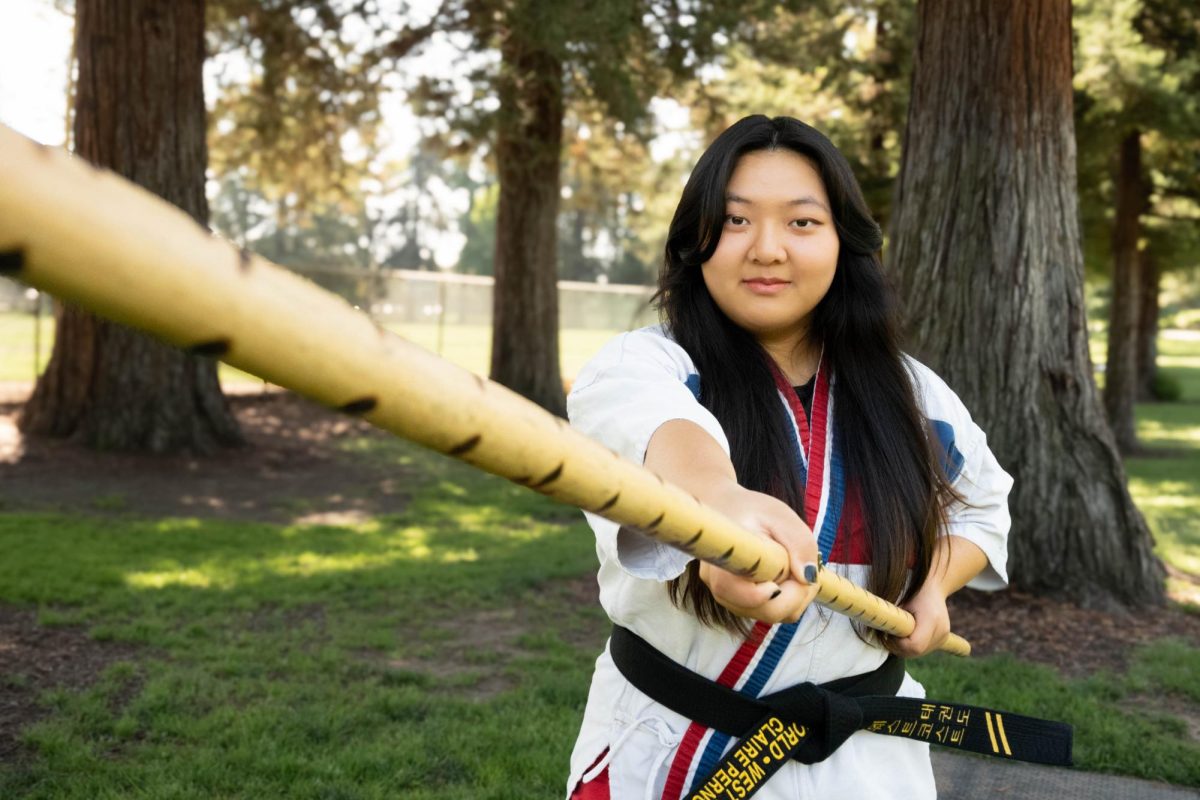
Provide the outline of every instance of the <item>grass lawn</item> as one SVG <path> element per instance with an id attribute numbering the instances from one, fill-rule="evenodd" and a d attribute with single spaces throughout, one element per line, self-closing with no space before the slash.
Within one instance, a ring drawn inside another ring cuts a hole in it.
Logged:
<path id="1" fill-rule="evenodd" d="M 81 691 L 53 690 L 41 697 L 51 713 L 26 730 L 27 757 L 0 766 L 0 798 L 399 798 L 559 798 L 592 666 L 606 628 L 600 609 L 579 597 L 595 566 L 591 536 L 576 511 L 398 440 L 359 439 L 346 445 L 363 458 L 382 460 L 401 475 L 412 500 L 403 512 L 341 526 L 296 526 L 108 514 L 73 516 L 0 512 L 0 604 L 36 609 L 41 624 L 59 631 L 86 631 L 93 646 L 119 654 L 93 685 Z M 1142 649 L 1129 673 L 1068 680 L 1051 670 L 1002 657 L 964 660 L 934 655 L 911 665 L 932 696 L 1068 721 L 1076 725 L 1076 762 L 1082 769 L 1111 771 L 1200 787 L 1200 750 L 1181 716 L 1146 698 L 1170 698 L 1194 711 L 1200 707 L 1200 650 L 1171 640 Z M 1182 570 L 1200 572 L 1200 342 L 1170 343 L 1163 353 L 1184 381 L 1186 403 L 1139 407 L 1139 429 L 1145 442 L 1175 455 L 1129 461 L 1131 489 L 1155 531 L 1161 557 Z M 0 674 L 0 695 L 30 684 L 29 674 Z M 580 353 L 594 351 L 607 335 L 587 333 L 574 340 Z M 425 328 L 404 332 L 427 347 L 433 332 Z M 477 369 L 447 336 L 446 353 Z"/>
<path id="2" fill-rule="evenodd" d="M 576 579 L 589 573 L 594 557 L 590 534 L 576 511 L 401 442 L 360 441 L 361 457 L 385 459 L 406 476 L 413 499 L 404 513 L 349 527 L 297 527 L 184 519 L 90 518 L 19 514 L 0 515 L 0 602 L 37 606 L 43 625 L 87 627 L 92 638 L 131 650 L 85 692 L 53 691 L 45 699 L 53 713 L 24 735 L 37 758 L 0 767 L 0 797 L 57 798 L 527 798 L 559 795 L 592 663 L 605 628 L 599 608 L 577 601 Z M 26 675 L 7 674 L 3 688 L 19 688 Z"/>

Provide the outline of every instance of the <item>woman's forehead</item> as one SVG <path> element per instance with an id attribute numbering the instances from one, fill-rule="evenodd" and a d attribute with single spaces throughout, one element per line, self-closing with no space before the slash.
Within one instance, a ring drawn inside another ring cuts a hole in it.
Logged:
<path id="1" fill-rule="evenodd" d="M 726 187 L 726 202 L 750 206 L 791 206 L 814 205 L 828 210 L 828 199 L 823 182 L 814 164 L 807 158 L 789 150 L 773 150 L 749 152 L 740 158 Z"/>

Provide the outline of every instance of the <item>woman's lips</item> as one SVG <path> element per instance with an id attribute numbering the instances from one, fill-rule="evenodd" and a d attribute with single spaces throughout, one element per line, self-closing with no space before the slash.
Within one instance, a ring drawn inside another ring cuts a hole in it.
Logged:
<path id="1" fill-rule="evenodd" d="M 790 285 L 790 282 L 779 279 L 750 279 L 742 282 L 754 293 L 761 295 L 772 295 L 780 292 Z"/>

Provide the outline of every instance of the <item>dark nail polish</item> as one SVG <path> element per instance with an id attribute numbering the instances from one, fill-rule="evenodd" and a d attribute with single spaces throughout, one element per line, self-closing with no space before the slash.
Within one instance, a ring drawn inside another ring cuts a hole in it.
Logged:
<path id="1" fill-rule="evenodd" d="M 807 583 L 811 584 L 816 582 L 818 570 L 815 564 L 809 564 L 804 567 L 804 576 Z"/>
<path id="2" fill-rule="evenodd" d="M 782 589 L 776 589 L 776 591 L 771 595 L 770 600 L 773 600 L 780 596 L 782 592 Z"/>

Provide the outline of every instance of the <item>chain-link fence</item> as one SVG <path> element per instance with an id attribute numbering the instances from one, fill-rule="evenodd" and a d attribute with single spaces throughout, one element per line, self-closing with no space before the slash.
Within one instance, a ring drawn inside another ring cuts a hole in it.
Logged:
<path id="1" fill-rule="evenodd" d="M 356 269 L 352 268 L 298 268 L 294 270 L 370 313 L 377 319 L 396 323 L 440 322 L 450 325 L 491 325 L 493 281 L 491 277 L 429 271 Z M 625 330 L 653 323 L 658 318 L 648 304 L 653 291 L 652 287 L 559 281 L 560 327 L 589 330 Z"/>
<path id="2" fill-rule="evenodd" d="M 474 371 L 486 374 L 492 316 L 492 277 L 429 271 L 318 267 L 293 270 L 365 311 L 382 324 Z M 559 281 L 559 313 L 564 374 L 570 375 L 610 334 L 655 323 L 658 316 L 649 304 L 653 287 Z M 54 331 L 53 308 L 49 298 L 21 284 L 0 277 L 0 381 L 31 381 L 48 362 Z"/>

